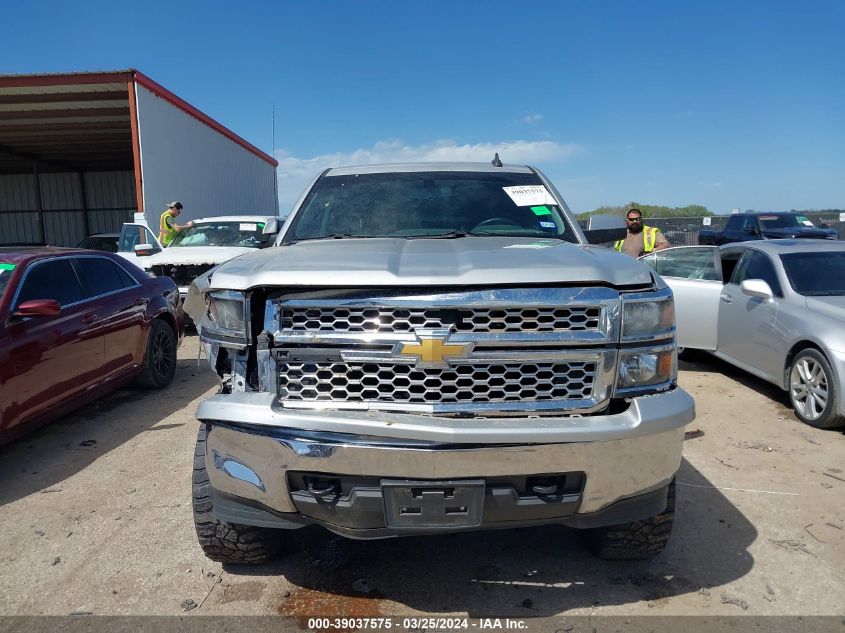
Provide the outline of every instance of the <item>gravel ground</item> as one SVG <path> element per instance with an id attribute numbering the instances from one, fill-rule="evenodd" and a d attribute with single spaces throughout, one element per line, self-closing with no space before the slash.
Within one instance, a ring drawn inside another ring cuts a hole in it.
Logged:
<path id="1" fill-rule="evenodd" d="M 589 556 L 572 529 L 550 527 L 369 542 L 348 541 L 317 530 L 300 531 L 301 551 L 277 562 L 252 568 L 224 567 L 205 558 L 195 539 L 190 506 L 190 474 L 197 424 L 193 415 L 201 399 L 216 390 L 215 376 L 197 362 L 197 338 L 186 338 L 173 386 L 159 393 L 124 389 L 0 450 L 0 614 L 259 614 L 364 616 L 442 613 L 528 617 L 564 614 L 836 615 L 845 613 L 845 440 L 842 432 L 813 430 L 794 419 L 784 393 L 705 354 L 681 365 L 680 383 L 698 400 L 698 418 L 691 426 L 678 479 L 678 511 L 673 538 L 665 553 L 651 562 L 605 562 Z"/>

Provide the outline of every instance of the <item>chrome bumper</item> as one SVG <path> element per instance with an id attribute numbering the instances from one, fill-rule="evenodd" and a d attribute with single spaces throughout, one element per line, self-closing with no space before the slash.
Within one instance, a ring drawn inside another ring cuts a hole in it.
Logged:
<path id="1" fill-rule="evenodd" d="M 582 471 L 586 477 L 577 514 L 596 512 L 617 501 L 660 488 L 669 482 L 680 465 L 684 426 L 695 418 L 693 400 L 684 390 L 677 389 L 661 394 L 634 398 L 625 412 L 602 416 L 569 417 L 460 419 L 365 412 L 311 412 L 274 407 L 271 394 L 243 393 L 214 396 L 201 403 L 197 418 L 210 424 L 207 442 L 206 465 L 213 488 L 218 492 L 255 503 L 279 513 L 298 513 L 288 487 L 286 472 L 293 471 L 405 479 L 446 480 Z"/>

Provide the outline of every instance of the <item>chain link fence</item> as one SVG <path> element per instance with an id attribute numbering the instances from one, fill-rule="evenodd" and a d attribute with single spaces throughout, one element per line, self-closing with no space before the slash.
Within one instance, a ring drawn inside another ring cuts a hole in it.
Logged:
<path id="1" fill-rule="evenodd" d="M 644 218 L 644 224 L 659 228 L 672 246 L 698 245 L 698 231 L 704 229 L 721 231 L 725 226 L 731 215 L 720 215 L 705 217 L 648 218 Z M 837 212 L 808 212 L 800 214 L 810 219 L 817 228 L 825 226 L 837 230 L 841 240 L 845 235 L 845 222 L 839 219 L 845 215 Z M 586 228 L 588 220 L 584 219 L 578 221 L 582 228 Z"/>

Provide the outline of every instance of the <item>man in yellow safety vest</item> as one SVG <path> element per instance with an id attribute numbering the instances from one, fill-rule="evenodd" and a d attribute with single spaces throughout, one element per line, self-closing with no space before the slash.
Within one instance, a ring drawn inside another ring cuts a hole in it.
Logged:
<path id="1" fill-rule="evenodd" d="M 168 246 L 180 231 L 193 226 L 193 221 L 189 222 L 185 225 L 178 225 L 175 220 L 180 214 L 183 208 L 182 202 L 175 201 L 168 204 L 166 209 L 160 217 L 160 223 L 159 240 L 164 247 Z"/>
<path id="2" fill-rule="evenodd" d="M 643 225 L 641 211 L 636 208 L 630 208 L 626 215 L 627 237 L 614 243 L 614 251 L 625 253 L 633 257 L 637 257 L 669 247 L 669 243 L 658 228 Z"/>

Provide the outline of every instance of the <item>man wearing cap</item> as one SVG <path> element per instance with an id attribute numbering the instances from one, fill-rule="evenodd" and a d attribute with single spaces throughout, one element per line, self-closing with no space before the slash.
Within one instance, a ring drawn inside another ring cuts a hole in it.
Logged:
<path id="1" fill-rule="evenodd" d="M 167 247 L 181 230 L 193 227 L 193 221 L 189 222 L 185 225 L 178 225 L 175 220 L 182 211 L 183 205 L 178 201 L 174 201 L 166 205 L 167 207 L 160 217 L 160 225 L 159 240 L 164 247 Z"/>
<path id="2" fill-rule="evenodd" d="M 638 257 L 655 251 L 664 249 L 669 247 L 669 242 L 658 228 L 643 225 L 641 211 L 636 208 L 632 208 L 627 211 L 626 217 L 627 237 L 614 243 L 614 250 L 625 253 L 633 257 Z"/>

